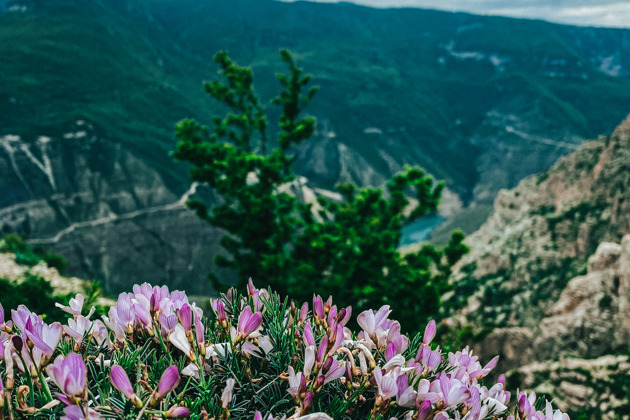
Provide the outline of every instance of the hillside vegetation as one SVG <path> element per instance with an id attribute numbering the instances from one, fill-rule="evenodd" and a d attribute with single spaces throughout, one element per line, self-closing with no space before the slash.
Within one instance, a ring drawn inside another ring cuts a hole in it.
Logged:
<path id="1" fill-rule="evenodd" d="M 269 0 L 238 0 L 227 2 L 156 0 L 139 1 L 12 0 L 0 14 L 0 152 L 0 231 L 24 234 L 32 244 L 42 244 L 68 258 L 68 273 L 103 280 L 109 290 L 125 290 L 132 281 L 161 281 L 176 287 L 185 283 L 196 293 L 212 291 L 203 279 L 219 249 L 220 232 L 201 226 L 183 207 L 183 200 L 195 192 L 212 200 L 211 193 L 190 186 L 184 165 L 177 167 L 168 153 L 174 150 L 174 124 L 185 117 L 203 121 L 223 112 L 204 98 L 201 81 L 214 78 L 210 59 L 218 49 L 227 49 L 240 65 L 252 65 L 259 94 L 266 105 L 276 90 L 277 52 L 280 47 L 291 49 L 297 61 L 321 88 L 307 111 L 318 119 L 314 140 L 296 148 L 295 173 L 307 176 L 312 186 L 329 188 L 340 181 L 352 181 L 361 186 L 380 185 L 407 164 L 420 165 L 427 173 L 446 181 L 449 196 L 473 205 L 470 215 L 453 221 L 471 232 L 483 221 L 499 188 L 514 186 L 524 176 L 549 167 L 560 156 L 574 150 L 581 141 L 610 131 L 630 106 L 629 30 L 578 28 L 540 22 L 420 10 L 377 10 L 345 4 L 282 3 Z M 18 12 L 7 12 L 9 5 L 19 5 Z"/>

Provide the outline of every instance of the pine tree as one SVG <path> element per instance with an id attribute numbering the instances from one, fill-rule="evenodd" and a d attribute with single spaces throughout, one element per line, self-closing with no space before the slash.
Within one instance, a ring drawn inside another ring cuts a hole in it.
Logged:
<path id="1" fill-rule="evenodd" d="M 436 212 L 444 184 L 436 183 L 419 168 L 407 167 L 386 184 L 386 197 L 382 188 L 358 188 L 351 184 L 340 184 L 336 188 L 343 197 L 341 203 L 320 195 L 316 203 L 302 203 L 285 188 L 293 180 L 291 148 L 312 137 L 316 125 L 315 118 L 300 116 L 318 88 L 307 88 L 311 76 L 304 76 L 289 53 L 283 50 L 280 55 L 289 68 L 289 75 L 276 75 L 282 90 L 272 102 L 281 108 L 277 146 L 269 150 L 266 111 L 254 91 L 252 69 L 236 65 L 225 52 L 216 53 L 215 61 L 220 65 L 222 80 L 205 83 L 205 91 L 229 109 L 224 118 L 214 117 L 212 129 L 191 120 L 182 120 L 176 126 L 177 150 L 174 154 L 175 159 L 192 163 L 191 176 L 193 181 L 209 184 L 221 197 L 221 203 L 210 209 L 200 200 L 186 203 L 204 220 L 227 231 L 220 242 L 232 258 L 217 256 L 215 262 L 218 266 L 232 268 L 238 275 L 238 286 L 242 288 L 251 276 L 259 284 L 266 284 L 283 295 L 306 300 L 315 292 L 333 294 L 338 303 L 353 305 L 355 311 L 390 303 L 402 325 L 418 325 L 438 312 L 440 295 L 446 290 L 451 267 L 467 250 L 461 232 L 454 233 L 448 245 L 442 251 L 426 244 L 419 252 L 402 256 L 397 249 L 403 226 L 430 212 Z M 418 204 L 408 213 L 410 192 Z M 215 287 L 222 288 L 214 276 L 209 275 Z"/>

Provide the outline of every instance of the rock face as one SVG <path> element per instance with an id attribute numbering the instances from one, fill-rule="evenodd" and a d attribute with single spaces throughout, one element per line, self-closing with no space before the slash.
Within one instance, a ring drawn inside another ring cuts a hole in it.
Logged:
<path id="1" fill-rule="evenodd" d="M 467 239 L 473 249 L 456 268 L 452 279 L 457 286 L 449 301 L 458 308 L 446 322 L 455 328 L 466 323 L 493 330 L 471 345 L 481 358 L 489 358 L 498 353 L 502 357 L 497 371 L 513 369 L 511 385 L 521 388 L 544 382 L 538 390 L 550 394 L 571 408 L 574 414 L 588 413 L 585 418 L 605 418 L 628 413 L 627 401 L 618 396 L 629 390 L 626 380 L 628 371 L 627 357 L 617 356 L 628 351 L 630 327 L 630 116 L 607 138 L 585 144 L 576 152 L 561 159 L 550 170 L 526 179 L 514 189 L 501 191 L 495 202 L 494 213 L 478 232 Z M 576 358 L 575 366 L 566 357 Z"/>
<path id="2" fill-rule="evenodd" d="M 630 390 L 630 385 L 627 378 L 630 373 L 630 362 L 627 355 L 607 355 L 593 359 L 580 359 L 568 358 L 555 361 L 535 362 L 522 367 L 507 374 L 507 383 L 517 384 L 528 389 L 533 389 L 538 395 L 543 394 L 554 396 L 554 403 L 563 411 L 572 413 L 571 418 L 582 419 L 604 420 L 629 419 L 630 404 L 628 397 Z"/>
<path id="3" fill-rule="evenodd" d="M 627 337 L 628 330 L 624 330 L 622 326 L 630 320 L 630 315 L 625 304 L 629 296 L 622 291 L 627 289 L 627 284 L 622 284 L 628 280 L 630 273 L 627 266 L 622 267 L 621 260 L 630 258 L 630 235 L 625 235 L 622 242 L 624 246 L 612 243 L 602 243 L 588 261 L 588 274 L 571 279 L 556 303 L 552 305 L 539 325 L 539 332 L 533 342 L 535 357 L 540 360 L 552 359 L 560 354 L 573 357 L 590 358 L 625 350 L 628 344 Z"/>
<path id="4" fill-rule="evenodd" d="M 131 284 L 144 281 L 169 285 L 174 288 L 185 288 L 189 293 L 206 294 L 213 291 L 205 277 L 213 267 L 212 258 L 220 251 L 218 241 L 222 234 L 199 220 L 194 213 L 185 207 L 185 200 L 197 191 L 195 185 L 178 185 L 162 176 L 119 145 L 101 137 L 89 121 L 76 121 L 72 130 L 59 137 L 40 137 L 35 143 L 29 143 L 16 136 L 0 136 L 0 192 L 0 231 L 20 233 L 28 237 L 30 245 L 42 245 L 47 249 L 65 256 L 69 263 L 68 272 L 79 277 L 103 280 L 107 291 L 114 293 L 128 289 Z"/>
<path id="5" fill-rule="evenodd" d="M 452 278 L 457 287 L 452 300 L 464 305 L 459 314 L 484 325 L 499 327 L 535 327 L 557 299 L 569 280 L 586 272 L 588 258 L 602 242 L 620 242 L 623 235 L 630 232 L 630 136 L 628 132 L 630 117 L 608 138 L 586 143 L 577 151 L 559 160 L 551 169 L 526 179 L 512 190 L 502 190 L 495 201 L 493 214 L 481 228 L 467 239 L 473 250 L 459 263 Z M 474 295 L 465 304 L 464 300 L 472 291 Z"/>

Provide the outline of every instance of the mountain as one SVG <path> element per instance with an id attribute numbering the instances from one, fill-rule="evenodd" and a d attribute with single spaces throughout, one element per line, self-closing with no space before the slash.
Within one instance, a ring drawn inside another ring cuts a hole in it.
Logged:
<path id="1" fill-rule="evenodd" d="M 630 319 L 630 115 L 610 136 L 583 144 L 577 151 L 561 159 L 550 169 L 525 179 L 514 189 L 501 191 L 495 201 L 493 214 L 481 228 L 467 239 L 472 249 L 456 268 L 452 279 L 456 287 L 446 303 L 453 311 L 447 325 L 472 329 L 473 348 L 481 355 L 498 354 L 502 356 L 500 371 L 515 369 L 509 376 L 514 387 L 532 386 L 534 376 L 540 391 L 551 394 L 577 414 L 589 413 L 585 418 L 611 418 L 610 413 L 627 414 L 627 399 L 616 400 L 630 391 L 630 385 L 622 379 L 630 373 L 627 357 Z"/>
<path id="2" fill-rule="evenodd" d="M 339 181 L 354 181 L 362 185 L 379 185 L 405 164 L 417 164 L 447 183 L 453 203 L 463 202 L 475 216 L 459 218 L 470 232 L 484 219 L 499 188 L 514 186 L 522 177 L 546 168 L 588 138 L 610 132 L 630 107 L 630 30 L 569 27 L 542 22 L 421 10 L 377 10 L 346 4 L 285 3 L 268 0 L 236 0 L 228 2 L 181 0 L 91 0 L 12 0 L 3 4 L 0 20 L 0 112 L 0 230 L 19 233 L 69 258 L 69 273 L 105 280 L 109 290 L 125 290 L 130 282 L 152 280 L 206 294 L 211 289 L 202 278 L 211 268 L 221 234 L 202 224 L 180 204 L 191 187 L 184 165 L 174 163 L 168 153 L 175 148 L 172 137 L 174 122 L 187 117 L 209 122 L 211 114 L 224 111 L 206 98 L 199 82 L 216 74 L 210 59 L 218 49 L 227 49 L 239 63 L 253 66 L 259 95 L 268 102 L 277 90 L 274 73 L 283 70 L 277 50 L 288 47 L 321 89 L 308 111 L 319 119 L 316 137 L 296 150 L 295 170 L 317 187 L 330 188 Z M 271 109 L 272 122 L 279 111 Z"/>

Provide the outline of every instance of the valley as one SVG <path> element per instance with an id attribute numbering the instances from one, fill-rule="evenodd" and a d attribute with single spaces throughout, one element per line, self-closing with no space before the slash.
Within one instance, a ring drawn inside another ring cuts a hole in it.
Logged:
<path id="1" fill-rule="evenodd" d="M 295 172 L 307 178 L 312 188 L 331 190 L 339 182 L 354 182 L 361 186 L 379 186 L 407 164 L 418 165 L 448 185 L 444 195 L 445 226 L 436 230 L 433 238 L 444 243 L 450 230 L 461 226 L 468 234 L 476 230 L 490 213 L 494 199 L 501 188 L 511 188 L 528 175 L 544 170 L 588 139 L 610 133 L 630 108 L 630 30 L 580 28 L 534 21 L 422 10 L 377 10 L 346 4 L 283 3 L 264 0 L 237 0 L 227 3 L 162 0 L 139 1 L 107 0 L 85 3 L 69 0 L 13 0 L 0 6 L 0 54 L 7 59 L 0 62 L 0 176 L 0 230 L 25 235 L 33 245 L 42 244 L 68 257 L 72 274 L 103 280 L 113 293 L 129 284 L 157 278 L 175 287 L 186 282 L 197 294 L 211 291 L 204 275 L 214 269 L 212 259 L 220 251 L 219 234 L 176 203 L 191 188 L 186 166 L 174 163 L 169 153 L 174 150 L 173 125 L 184 117 L 209 122 L 211 115 L 224 112 L 205 96 L 200 81 L 211 79 L 216 70 L 210 59 L 217 50 L 226 49 L 241 64 L 252 65 L 258 93 L 267 104 L 278 89 L 273 74 L 282 70 L 277 50 L 288 47 L 320 90 L 307 111 L 319 120 L 314 138 L 295 149 Z M 269 106 L 270 138 L 275 134 L 277 110 Z M 141 269 L 126 273 L 131 260 Z"/>

